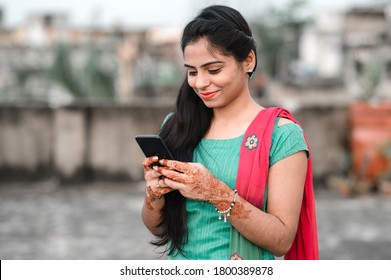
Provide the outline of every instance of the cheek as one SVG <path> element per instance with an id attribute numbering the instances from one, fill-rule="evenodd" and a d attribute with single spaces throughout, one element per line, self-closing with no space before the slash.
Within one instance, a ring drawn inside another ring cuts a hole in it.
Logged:
<path id="1" fill-rule="evenodd" d="M 191 76 L 187 76 L 187 81 L 190 87 L 194 88 L 195 86 L 195 78 Z"/>
<path id="2" fill-rule="evenodd" d="M 215 80 L 215 84 L 223 88 L 235 90 L 236 92 L 237 88 L 243 87 L 239 77 L 236 75 L 231 75 L 233 74 L 229 75 L 222 76 Z"/>
<path id="3" fill-rule="evenodd" d="M 231 75 L 223 74 L 219 75 L 215 75 L 217 76 L 213 77 L 212 82 L 213 84 L 220 88 L 223 88 L 230 87 L 232 83 L 233 79 L 235 79 L 235 77 Z"/>

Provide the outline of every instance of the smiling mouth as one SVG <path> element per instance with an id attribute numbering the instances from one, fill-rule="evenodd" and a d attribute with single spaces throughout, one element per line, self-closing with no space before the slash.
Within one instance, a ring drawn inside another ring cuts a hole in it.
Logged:
<path id="1" fill-rule="evenodd" d="M 213 91 L 209 92 L 201 92 L 200 94 L 203 99 L 210 99 L 214 97 L 218 92 L 219 91 Z"/>

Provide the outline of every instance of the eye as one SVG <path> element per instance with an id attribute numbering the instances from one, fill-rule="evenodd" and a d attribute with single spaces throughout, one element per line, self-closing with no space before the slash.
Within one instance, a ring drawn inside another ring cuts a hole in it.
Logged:
<path id="1" fill-rule="evenodd" d="M 207 71 L 211 74 L 216 74 L 220 72 L 221 70 L 221 68 L 217 69 L 211 69 Z"/>
<path id="2" fill-rule="evenodd" d="M 188 76 L 196 76 L 197 74 L 197 72 L 195 71 L 188 71 Z"/>

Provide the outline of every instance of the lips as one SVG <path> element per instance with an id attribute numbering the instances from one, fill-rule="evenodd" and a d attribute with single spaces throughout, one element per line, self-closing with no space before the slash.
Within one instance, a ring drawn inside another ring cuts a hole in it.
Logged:
<path id="1" fill-rule="evenodd" d="M 212 91 L 208 92 L 201 92 L 200 95 L 202 99 L 207 100 L 211 99 L 219 92 L 217 91 Z"/>

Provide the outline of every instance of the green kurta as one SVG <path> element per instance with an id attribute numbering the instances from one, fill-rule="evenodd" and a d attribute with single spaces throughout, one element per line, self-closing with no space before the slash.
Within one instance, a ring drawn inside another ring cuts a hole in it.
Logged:
<path id="1" fill-rule="evenodd" d="M 170 257 L 170 259 L 210 259 L 223 260 L 229 258 L 230 223 L 218 219 L 218 214 L 212 204 L 205 202 L 196 201 L 187 199 L 186 203 L 188 234 L 188 241 L 183 248 L 184 256 L 180 254 Z M 218 179 L 222 181 L 231 188 L 235 188 L 237 174 L 239 161 L 239 154 L 243 136 L 234 138 L 221 140 L 203 139 L 194 151 L 193 161 L 203 164 Z M 286 124 L 279 127 L 277 125 L 279 118 L 277 118 L 273 133 L 270 154 L 270 166 L 282 159 L 299 151 L 304 150 L 308 152 L 302 129 L 296 124 Z M 265 252 L 264 257 L 268 258 L 273 257 L 270 253 Z"/>

